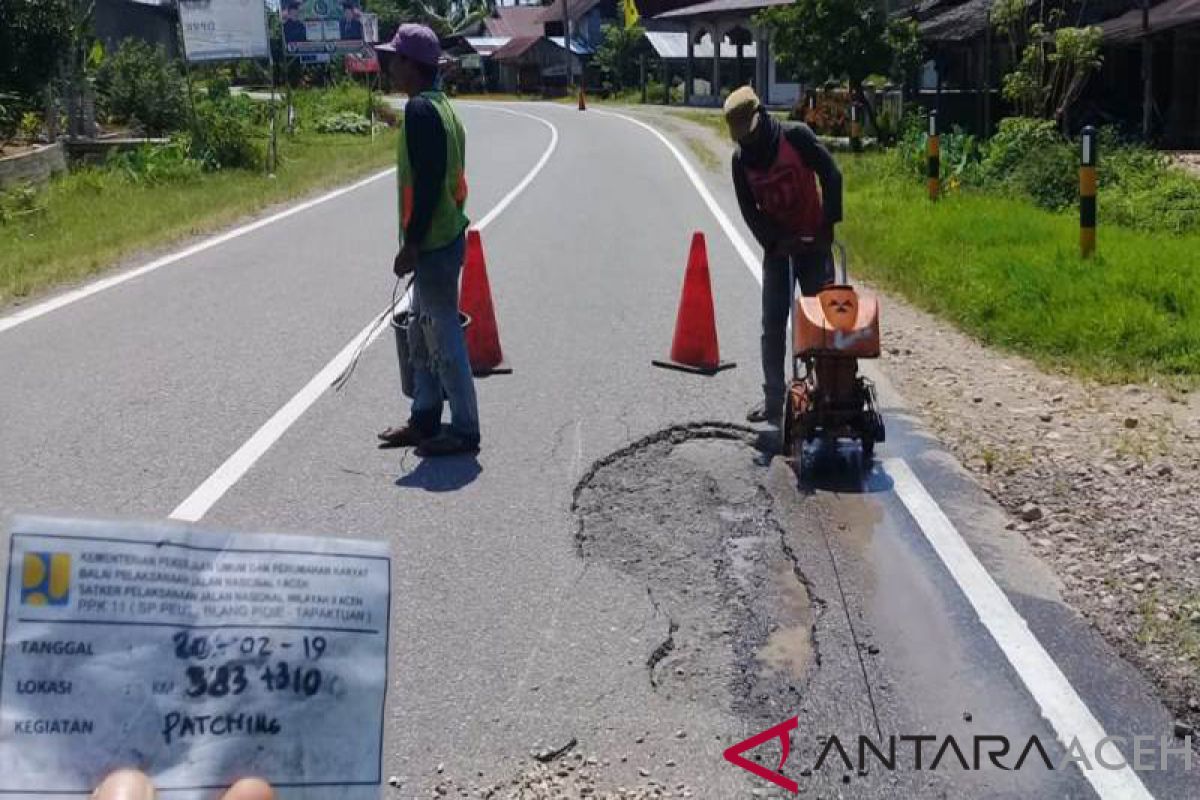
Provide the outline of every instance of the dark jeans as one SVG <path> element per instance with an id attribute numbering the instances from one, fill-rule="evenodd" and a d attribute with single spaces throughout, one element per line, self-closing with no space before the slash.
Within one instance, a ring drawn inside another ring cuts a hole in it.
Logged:
<path id="1" fill-rule="evenodd" d="M 763 385 L 764 397 L 768 413 L 773 416 L 781 411 L 785 389 L 785 363 L 787 351 L 786 335 L 792 297 L 794 289 L 789 280 L 789 264 L 804 296 L 815 296 L 820 289 L 835 280 L 831 252 L 826 250 L 822 252 L 806 253 L 795 256 L 765 256 L 762 271 L 762 320 L 761 353 L 764 381 Z"/>
<path id="2" fill-rule="evenodd" d="M 448 399 L 451 413 L 451 432 L 470 443 L 478 444 L 480 437 L 477 401 L 464 335 L 458 317 L 459 277 L 465 251 L 465 237 L 461 236 L 445 248 L 420 253 L 416 267 L 411 312 L 415 324 L 410 325 L 408 335 L 413 366 L 415 387 L 409 424 L 432 435 L 438 432 L 443 411 L 444 399 Z"/>

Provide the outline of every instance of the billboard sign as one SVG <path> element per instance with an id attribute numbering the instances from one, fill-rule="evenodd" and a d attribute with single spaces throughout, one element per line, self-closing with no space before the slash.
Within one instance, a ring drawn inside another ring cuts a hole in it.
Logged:
<path id="1" fill-rule="evenodd" d="M 361 0 L 282 0 L 280 4 L 282 29 L 286 50 L 289 56 L 300 56 L 318 53 L 336 53 L 357 52 L 362 50 L 370 20 L 366 19 L 361 7 Z"/>
<path id="2" fill-rule="evenodd" d="M 363 49 L 358 52 L 350 52 L 345 55 L 344 63 L 346 71 L 353 74 L 372 74 L 380 72 L 380 65 L 374 49 L 368 45 L 364 45 Z"/>
<path id="3" fill-rule="evenodd" d="M 189 62 L 200 62 L 245 59 L 269 59 L 270 55 L 265 9 L 262 0 L 178 0 L 186 57 Z"/>

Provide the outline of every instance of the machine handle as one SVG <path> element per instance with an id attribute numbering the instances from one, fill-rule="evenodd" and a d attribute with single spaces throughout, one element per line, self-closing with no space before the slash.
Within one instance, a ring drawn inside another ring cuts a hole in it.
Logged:
<path id="1" fill-rule="evenodd" d="M 834 240 L 831 244 L 831 251 L 833 254 L 834 267 L 836 272 L 840 260 L 841 285 L 848 285 L 848 255 L 845 247 L 839 240 Z"/>

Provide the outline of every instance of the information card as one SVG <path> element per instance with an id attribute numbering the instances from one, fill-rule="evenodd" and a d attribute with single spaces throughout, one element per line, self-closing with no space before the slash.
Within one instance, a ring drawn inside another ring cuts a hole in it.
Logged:
<path id="1" fill-rule="evenodd" d="M 239 776 L 259 776 L 274 783 L 281 799 L 378 799 L 388 650 L 390 562 L 386 544 L 311 537 L 209 532 L 172 524 L 143 525 L 24 517 L 15 519 L 11 532 L 0 681 L 0 796 L 85 797 L 108 771 L 135 766 L 151 774 L 164 797 L 210 799 Z"/>

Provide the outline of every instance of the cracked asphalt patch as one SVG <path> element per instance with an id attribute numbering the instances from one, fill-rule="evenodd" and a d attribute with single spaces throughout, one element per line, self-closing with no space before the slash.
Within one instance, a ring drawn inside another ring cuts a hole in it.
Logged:
<path id="1" fill-rule="evenodd" d="M 803 579 L 784 550 L 783 529 L 774 516 L 772 500 L 764 485 L 767 460 L 757 446 L 756 432 L 744 428 L 714 423 L 674 427 L 638 441 L 598 462 L 578 484 L 573 507 L 578 519 L 577 546 L 585 561 L 600 561 L 641 581 L 662 621 L 662 641 L 646 656 L 647 679 L 656 690 L 672 699 L 730 709 L 743 718 L 769 723 L 793 714 L 804 686 L 818 659 L 813 636 L 816 606 Z"/>
<path id="2" fill-rule="evenodd" d="M 658 617 L 662 638 L 646 655 L 646 681 L 670 702 L 717 708 L 745 721 L 745 736 L 797 715 L 801 723 L 784 773 L 800 782 L 801 794 L 820 797 L 944 797 L 945 787 L 937 776 L 844 770 L 839 762 L 812 769 L 829 734 L 847 740 L 895 727 L 887 701 L 889 687 L 854 587 L 838 569 L 843 543 L 829 545 L 845 534 L 843 501 L 828 491 L 802 491 L 788 463 L 771 457 L 776 448 L 764 433 L 719 422 L 668 427 L 594 463 L 576 487 L 573 509 L 577 519 L 576 546 L 585 563 L 603 565 L 633 578 L 645 591 Z M 747 755 L 774 770 L 780 764 L 778 742 L 772 741 Z M 779 791 L 754 778 L 750 785 L 766 795 Z M 726 746 L 743 737 L 731 736 Z"/>

